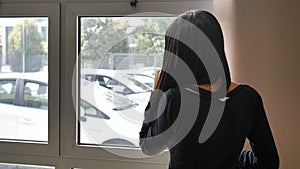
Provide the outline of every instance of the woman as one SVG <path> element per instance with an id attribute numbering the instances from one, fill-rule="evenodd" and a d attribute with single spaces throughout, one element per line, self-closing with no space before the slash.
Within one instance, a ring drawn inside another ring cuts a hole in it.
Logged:
<path id="1" fill-rule="evenodd" d="M 147 155 L 155 155 L 169 148 L 170 156 L 169 169 L 223 169 L 252 168 L 277 169 L 279 165 L 279 159 L 276 147 L 264 109 L 261 97 L 255 89 L 247 85 L 231 82 L 229 69 L 224 50 L 224 42 L 221 28 L 216 18 L 207 11 L 191 10 L 180 15 L 168 28 L 165 39 L 165 51 L 162 69 L 159 75 L 145 113 L 145 119 L 140 134 L 140 145 L 143 152 Z M 252 151 L 242 151 L 246 137 L 251 143 Z"/>

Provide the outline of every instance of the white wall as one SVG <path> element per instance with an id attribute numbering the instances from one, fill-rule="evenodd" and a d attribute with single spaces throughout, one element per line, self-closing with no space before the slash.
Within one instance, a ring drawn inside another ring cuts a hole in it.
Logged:
<path id="1" fill-rule="evenodd" d="M 214 0 L 214 11 L 220 21 L 225 33 L 226 49 L 230 62 L 233 79 L 238 82 L 247 83 L 255 87 L 262 95 L 269 120 L 278 148 L 281 161 L 281 169 L 294 169 L 300 167 L 299 161 L 300 151 L 299 141 L 300 137 L 298 129 L 300 128 L 300 114 L 299 102 L 300 88 L 300 79 L 298 74 L 300 71 L 300 12 L 299 8 L 300 1 L 284 0 L 265 0 L 267 1 L 255 0 L 250 1 L 242 0 Z"/>

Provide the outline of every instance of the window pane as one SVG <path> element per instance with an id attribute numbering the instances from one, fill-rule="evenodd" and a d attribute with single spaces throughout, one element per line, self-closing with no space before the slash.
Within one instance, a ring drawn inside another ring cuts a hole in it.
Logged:
<path id="1" fill-rule="evenodd" d="M 0 103 L 10 104 L 14 104 L 15 92 L 16 88 L 15 83 L 16 83 L 15 79 L 0 79 Z"/>
<path id="2" fill-rule="evenodd" d="M 54 169 L 55 167 L 42 166 L 30 165 L 26 165 L 12 164 L 8 164 L 0 163 L 0 169 Z"/>
<path id="3" fill-rule="evenodd" d="M 1 39 L 0 48 L 0 140 L 27 141 L 31 141 L 48 142 L 48 56 L 48 17 L 2 17 L 0 20 L 0 35 Z"/>
<path id="4" fill-rule="evenodd" d="M 148 101 L 153 84 L 155 70 L 161 68 L 164 48 L 164 34 L 169 25 L 175 18 L 169 17 L 80 17 L 79 38 L 79 65 L 80 79 L 79 108 L 79 142 L 82 144 L 94 144 L 114 146 L 123 146 L 138 147 L 138 136 L 142 123 L 144 110 Z"/>
<path id="5" fill-rule="evenodd" d="M 47 84 L 34 82 L 27 82 L 25 83 L 24 94 L 24 99 L 25 107 L 37 108 L 38 109 L 43 109 L 47 110 L 48 108 L 47 97 L 48 99 L 48 88 Z"/>

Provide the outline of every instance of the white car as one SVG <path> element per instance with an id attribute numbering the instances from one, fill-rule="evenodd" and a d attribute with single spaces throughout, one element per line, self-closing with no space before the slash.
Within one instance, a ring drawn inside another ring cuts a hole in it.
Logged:
<path id="1" fill-rule="evenodd" d="M 80 73 L 81 73 L 81 78 L 87 80 L 94 82 L 99 85 L 104 87 L 109 90 L 111 90 L 117 93 L 121 94 L 125 96 L 129 99 L 140 105 L 141 111 L 145 111 L 144 110 L 148 102 L 151 92 L 151 88 L 148 86 L 135 79 L 127 74 L 127 71 L 121 70 L 96 69 L 82 69 Z"/>
<path id="2" fill-rule="evenodd" d="M 26 73 L 22 74 L 18 73 L 2 73 L 0 76 L 0 139 L 11 140 L 25 140 L 44 141 L 48 141 L 48 122 L 47 118 L 48 106 L 48 93 L 47 76 L 36 73 Z"/>
<path id="3" fill-rule="evenodd" d="M 132 101 L 123 96 L 116 93 L 110 90 L 106 90 L 105 88 L 90 81 L 82 79 L 81 82 L 81 109 L 80 115 L 82 131 L 81 139 L 80 139 L 82 143 L 93 144 L 111 145 L 128 146 L 138 146 L 138 140 L 139 136 L 138 134 L 141 128 L 142 122 L 144 116 L 143 111 L 139 111 L 138 107 L 135 102 Z"/>
<path id="4" fill-rule="evenodd" d="M 79 116 L 80 126 L 79 135 L 80 139 L 80 143 L 87 144 L 115 145 L 122 146 L 138 146 L 138 135 L 143 117 L 143 113 L 137 110 L 137 104 L 123 96 L 87 80 L 81 79 L 80 106 Z M 5 74 L 0 74 L 0 139 L 9 140 L 20 140 L 41 141 L 43 142 L 48 140 L 48 89 L 47 76 L 36 73 L 7 73 Z"/>
<path id="5" fill-rule="evenodd" d="M 154 78 L 155 72 L 157 69 L 161 69 L 158 67 L 142 67 L 144 68 L 132 69 L 118 70 L 118 73 L 126 74 L 131 77 L 140 82 L 145 84 L 146 85 L 151 89 L 153 89 L 154 83 Z"/>
<path id="6" fill-rule="evenodd" d="M 141 73 L 128 73 L 127 75 L 131 76 L 136 80 L 143 83 L 152 89 L 154 85 L 154 77 L 152 77 L 152 76 Z"/>

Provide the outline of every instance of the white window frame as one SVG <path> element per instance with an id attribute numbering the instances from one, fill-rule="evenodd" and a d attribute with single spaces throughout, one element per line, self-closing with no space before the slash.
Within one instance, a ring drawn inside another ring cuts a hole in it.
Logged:
<path id="1" fill-rule="evenodd" d="M 48 143 L 26 142 L 17 142 L 9 141 L 11 142 L 0 141 L 0 153 L 19 154 L 42 155 L 53 156 L 57 156 L 59 153 L 59 46 L 59 4 L 49 3 L 38 4 L 18 3 L 14 4 L 0 4 L 0 17 L 48 17 L 49 28 L 48 51 L 48 61 L 49 65 L 48 72 L 49 77 L 48 80 L 49 81 L 48 86 L 49 93 L 48 100 Z"/>
<path id="2" fill-rule="evenodd" d="M 62 76 L 63 82 L 61 100 L 65 100 L 62 104 L 62 113 L 63 111 L 62 121 L 67 122 L 62 124 L 62 129 L 66 129 L 61 131 L 63 139 L 64 156 L 76 158 L 83 160 L 81 161 L 72 162 L 72 167 L 85 168 L 93 167 L 98 165 L 107 166 L 102 168 L 122 168 L 122 167 L 134 169 L 149 168 L 167 168 L 169 156 L 167 152 L 155 157 L 138 159 L 131 158 L 131 159 L 118 156 L 108 152 L 100 147 L 83 146 L 77 145 L 76 138 L 77 133 L 76 112 L 74 105 L 72 96 L 76 96 L 76 90 L 78 86 L 75 85 L 72 80 L 76 79 L 76 64 L 78 47 L 77 40 L 77 21 L 79 16 L 124 16 L 146 12 L 155 12 L 164 13 L 176 15 L 190 9 L 194 9 L 196 7 L 208 10 L 212 10 L 212 1 L 174 2 L 138 2 L 138 7 L 130 7 L 129 2 L 113 3 L 66 3 L 64 7 L 64 16 L 61 22 L 65 23 L 62 30 L 64 35 L 65 35 L 63 43 L 63 57 L 64 59 L 62 63 L 64 72 Z M 128 149 L 111 148 L 117 151 L 123 152 L 130 155 L 130 154 L 142 153 L 139 149 L 126 148 Z M 88 164 L 81 158 L 95 159 L 94 164 L 90 163 Z"/>

